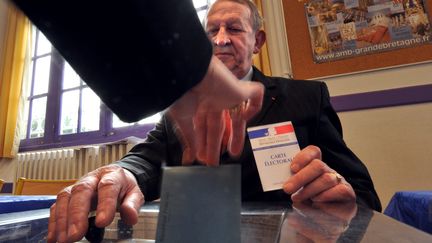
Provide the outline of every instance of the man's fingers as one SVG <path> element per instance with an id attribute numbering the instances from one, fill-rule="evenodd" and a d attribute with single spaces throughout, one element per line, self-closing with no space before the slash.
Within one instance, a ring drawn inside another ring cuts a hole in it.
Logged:
<path id="1" fill-rule="evenodd" d="M 211 166 L 215 166 L 219 164 L 220 152 L 224 129 L 225 129 L 225 122 L 223 114 L 223 110 L 219 112 L 212 112 L 208 113 L 207 118 L 206 151 L 205 163 Z"/>
<path id="2" fill-rule="evenodd" d="M 169 110 L 169 111 L 165 113 L 167 117 L 172 124 L 173 130 L 177 138 L 182 146 L 183 151 L 182 158 L 182 165 L 189 165 L 193 163 L 196 158 L 196 150 L 197 152 L 196 143 L 195 131 L 194 127 L 192 117 L 178 115 L 178 113 L 182 113 L 178 105 Z"/>
<path id="3" fill-rule="evenodd" d="M 91 203 L 96 194 L 98 181 L 98 177 L 88 176 L 83 178 L 73 185 L 71 189 L 71 195 L 68 209 L 67 214 L 69 215 L 68 220 L 68 239 L 74 241 L 80 240 L 85 234 L 87 230 L 88 226 L 88 215 L 91 209 Z"/>
<path id="4" fill-rule="evenodd" d="M 293 175 L 284 183 L 283 188 L 284 191 L 289 194 L 293 194 L 295 192 L 299 190 L 306 185 L 310 183 L 320 176 L 325 170 L 331 170 L 321 161 L 317 159 L 313 159 L 309 164 L 307 168 L 303 169 Z"/>
<path id="5" fill-rule="evenodd" d="M 124 169 L 125 176 L 126 182 L 127 180 L 126 187 L 127 192 L 124 197 L 119 209 L 121 216 L 122 220 L 126 223 L 130 225 L 136 224 L 138 221 L 138 216 L 140 207 L 144 204 L 144 197 L 137 183 L 135 176 L 130 172 Z"/>
<path id="6" fill-rule="evenodd" d="M 56 203 L 54 203 L 50 208 L 50 215 L 48 225 L 47 243 L 56 242 L 56 222 L 55 211 Z"/>
<path id="7" fill-rule="evenodd" d="M 182 160 L 182 164 L 192 164 L 196 157 L 197 150 L 196 145 L 196 136 L 193 121 L 195 115 L 197 110 L 197 100 L 198 98 L 195 92 L 189 91 L 178 100 L 166 110 L 165 114 L 168 119 L 171 123 L 175 134 L 182 146 L 183 150 Z"/>
<path id="8" fill-rule="evenodd" d="M 186 146 L 183 150 L 182 159 L 182 165 L 191 165 L 195 159 L 195 152 L 193 152 L 191 147 Z"/>
<path id="9" fill-rule="evenodd" d="M 239 84 L 244 87 L 241 88 L 247 91 L 249 94 L 246 107 L 244 111 L 243 112 L 243 116 L 244 120 L 248 121 L 260 111 L 262 107 L 264 92 L 264 87 L 261 83 L 255 82 L 245 82 L 243 81 Z"/>
<path id="10" fill-rule="evenodd" d="M 55 214 L 55 224 L 56 222 L 55 229 L 55 238 L 60 242 L 64 242 L 67 240 L 68 228 L 68 213 L 67 215 L 69 204 L 71 186 L 70 186 L 62 190 L 57 196 L 56 204 L 55 209 L 54 216 Z"/>
<path id="11" fill-rule="evenodd" d="M 114 218 L 115 214 L 117 210 L 117 204 L 120 199 L 120 202 L 122 197 L 121 194 L 121 190 L 124 182 L 120 181 L 117 174 L 112 173 L 106 175 L 102 177 L 98 185 L 98 200 L 95 225 L 100 228 L 104 227 L 110 224 Z"/>
<path id="12" fill-rule="evenodd" d="M 321 160 L 321 150 L 316 146 L 310 145 L 300 151 L 293 159 L 291 165 L 291 172 L 296 173 L 305 167 L 315 159 Z"/>
<path id="13" fill-rule="evenodd" d="M 181 144 L 183 149 L 182 162 L 183 165 L 188 165 L 192 164 L 195 160 L 196 159 L 197 147 L 196 145 L 197 143 L 196 139 L 198 139 L 195 135 L 194 126 L 192 120 L 190 118 L 189 122 L 181 124 L 177 124 L 176 133 L 176 135 L 179 140 Z M 201 138 L 199 139 L 202 139 L 203 134 L 200 134 Z"/>
<path id="14" fill-rule="evenodd" d="M 123 201 L 123 202 L 120 207 L 120 214 L 122 219 L 125 223 L 129 225 L 133 225 L 137 223 L 138 222 L 138 218 L 139 210 L 142 205 L 144 202 L 144 198 L 138 186 L 136 186 L 132 191 L 128 192 Z"/>
<path id="15" fill-rule="evenodd" d="M 238 115 L 233 113 L 232 115 L 231 113 L 232 127 L 232 131 L 228 148 L 228 152 L 229 152 L 231 156 L 235 157 L 241 154 L 242 153 L 244 144 L 246 127 L 246 121 L 242 119 L 242 117 Z"/>
<path id="16" fill-rule="evenodd" d="M 335 179 L 333 171 L 332 173 L 329 167 L 329 171 L 324 173 L 318 174 L 320 175 L 310 182 L 305 184 L 302 189 L 298 191 L 294 194 L 291 197 L 293 201 L 303 201 L 310 198 L 319 197 L 320 194 L 327 191 L 331 190 L 337 186 L 342 185 Z M 330 194 L 329 196 L 333 197 L 333 201 L 337 201 L 340 199 L 334 197 L 335 195 Z M 298 174 L 302 173 L 302 171 L 301 170 Z"/>
<path id="17" fill-rule="evenodd" d="M 117 165 L 106 166 L 112 171 L 104 175 L 101 179 L 98 185 L 98 201 L 96 217 L 96 226 L 102 228 L 110 224 L 114 218 L 118 205 L 119 207 L 119 211 L 125 216 L 125 220 L 130 223 L 133 224 L 137 222 L 137 212 L 144 201 L 144 198 L 135 178 L 130 172 Z M 131 215 L 130 211 L 136 211 Z"/>
<path id="18" fill-rule="evenodd" d="M 240 111 L 231 112 L 232 126 L 232 132 L 229 145 L 228 150 L 231 156 L 236 156 L 240 155 L 243 150 L 246 128 L 246 123 L 261 110 L 262 106 L 264 90 L 264 86 L 260 83 L 254 82 L 240 82 L 248 92 L 250 92 L 249 100 L 246 103 L 246 105 L 242 105 Z"/>
<path id="19" fill-rule="evenodd" d="M 196 156 L 199 161 L 204 162 L 205 162 L 207 156 L 206 152 L 207 146 L 207 125 L 208 127 L 207 120 L 207 116 L 208 114 L 204 111 L 198 111 L 194 117 L 193 118 L 193 123 L 186 125 L 193 129 L 188 135 L 189 140 L 188 143 L 193 146 L 195 146 Z"/>

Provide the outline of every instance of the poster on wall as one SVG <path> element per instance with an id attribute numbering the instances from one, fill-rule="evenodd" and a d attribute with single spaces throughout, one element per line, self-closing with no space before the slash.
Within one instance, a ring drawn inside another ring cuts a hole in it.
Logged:
<path id="1" fill-rule="evenodd" d="M 432 33 L 430 21 L 425 6 L 427 0 L 312 0 L 304 4 L 307 19 L 311 42 L 314 63 L 332 62 L 336 60 L 345 59 L 361 55 L 393 50 L 432 43 Z"/>

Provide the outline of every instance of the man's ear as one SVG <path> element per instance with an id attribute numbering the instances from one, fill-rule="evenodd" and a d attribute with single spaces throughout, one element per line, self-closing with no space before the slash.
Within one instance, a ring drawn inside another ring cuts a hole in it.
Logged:
<path id="1" fill-rule="evenodd" d="M 255 35 L 255 38 L 256 40 L 253 53 L 255 54 L 259 53 L 260 50 L 264 43 L 265 43 L 266 39 L 266 33 L 262 30 L 258 30 Z"/>

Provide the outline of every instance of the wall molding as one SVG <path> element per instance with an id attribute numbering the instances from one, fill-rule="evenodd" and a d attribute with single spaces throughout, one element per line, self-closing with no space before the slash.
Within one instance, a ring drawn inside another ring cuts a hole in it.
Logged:
<path id="1" fill-rule="evenodd" d="M 398 88 L 376 91 L 352 94 L 331 97 L 331 102 L 336 111 L 339 112 L 351 111 L 367 109 L 379 108 L 395 106 L 432 102 L 432 84 L 425 85 L 421 85 L 408 87 Z"/>
<path id="2" fill-rule="evenodd" d="M 283 9 L 283 5 L 282 0 L 277 0 L 275 1 L 262 1 L 263 13 L 265 30 L 267 39 L 266 41 L 268 49 L 269 55 L 269 59 L 273 76 L 288 77 L 286 78 L 292 77 L 292 73 L 290 60 L 288 43 L 285 25 L 285 21 Z"/>

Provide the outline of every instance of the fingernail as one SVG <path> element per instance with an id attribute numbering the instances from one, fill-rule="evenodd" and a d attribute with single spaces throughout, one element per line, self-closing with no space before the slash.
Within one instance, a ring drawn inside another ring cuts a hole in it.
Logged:
<path id="1" fill-rule="evenodd" d="M 291 192 L 293 186 L 292 183 L 288 182 L 284 184 L 283 187 L 284 192 L 288 193 L 292 193 Z"/>
<path id="2" fill-rule="evenodd" d="M 292 172 L 297 173 L 299 169 L 299 166 L 296 164 L 291 164 L 291 170 Z"/>
<path id="3" fill-rule="evenodd" d="M 96 221 L 100 222 L 101 221 L 105 221 L 106 214 L 104 213 L 106 212 L 100 212 L 98 213 L 96 218 L 99 219 Z"/>

